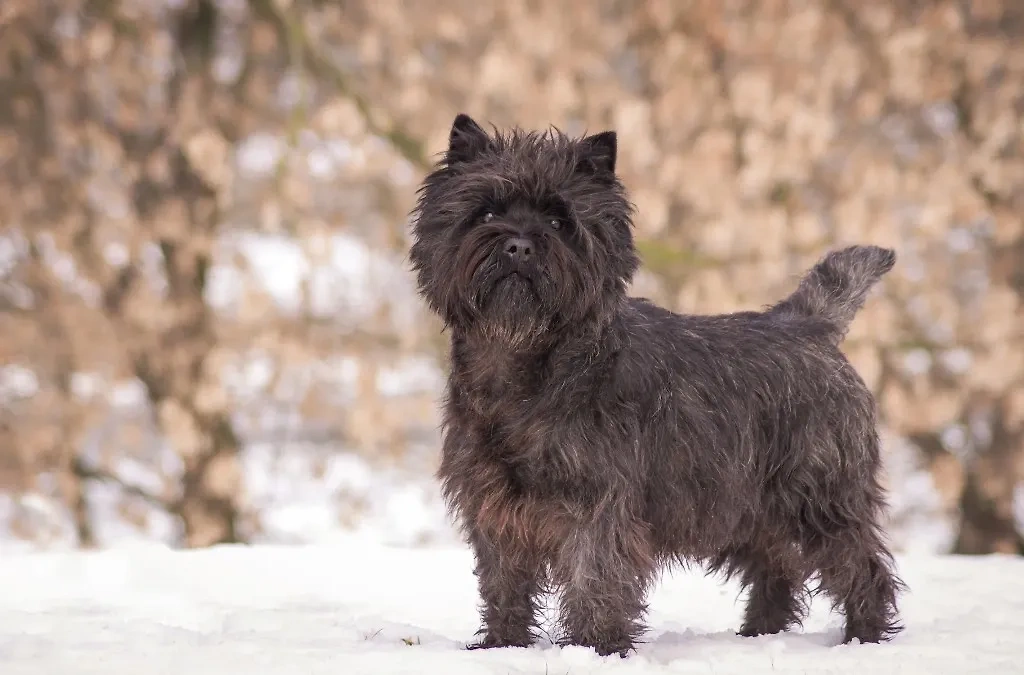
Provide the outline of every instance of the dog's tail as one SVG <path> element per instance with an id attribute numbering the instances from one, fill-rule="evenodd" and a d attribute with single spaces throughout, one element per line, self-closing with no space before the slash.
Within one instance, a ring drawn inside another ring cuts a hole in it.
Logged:
<path id="1" fill-rule="evenodd" d="M 835 343 L 841 341 L 854 317 L 863 305 L 870 290 L 895 264 L 896 255 L 893 250 L 876 246 L 852 246 L 830 252 L 806 274 L 793 294 L 773 307 L 771 311 L 818 317 L 835 326 Z"/>

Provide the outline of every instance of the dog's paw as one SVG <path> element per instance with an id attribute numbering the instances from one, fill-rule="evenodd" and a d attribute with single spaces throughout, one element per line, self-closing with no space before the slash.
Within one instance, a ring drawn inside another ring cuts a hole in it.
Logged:
<path id="1" fill-rule="evenodd" d="M 624 659 L 628 657 L 629 652 L 633 650 L 633 646 L 631 645 L 625 647 L 615 644 L 600 644 L 593 647 L 599 656 L 608 656 L 616 654 L 621 658 Z"/>
<path id="2" fill-rule="evenodd" d="M 737 637 L 752 638 L 764 635 L 773 635 L 784 631 L 786 629 L 776 629 L 752 626 L 748 626 L 744 625 L 740 630 L 736 632 Z"/>
<path id="3" fill-rule="evenodd" d="M 485 635 L 480 639 L 466 645 L 465 650 L 473 650 L 492 649 L 510 647 L 530 647 L 533 641 L 532 638 L 512 638 L 489 635 Z"/>
<path id="4" fill-rule="evenodd" d="M 578 646 L 592 649 L 601 657 L 617 654 L 622 658 L 628 658 L 629 652 L 635 650 L 634 644 L 629 640 L 612 640 L 606 641 L 582 639 L 566 639 L 559 642 L 561 647 L 570 646 Z"/>
<path id="5" fill-rule="evenodd" d="M 902 626 L 885 623 L 868 623 L 864 624 L 848 625 L 844 634 L 843 644 L 849 644 L 856 640 L 861 644 L 876 643 L 882 643 L 890 640 L 902 630 Z"/>

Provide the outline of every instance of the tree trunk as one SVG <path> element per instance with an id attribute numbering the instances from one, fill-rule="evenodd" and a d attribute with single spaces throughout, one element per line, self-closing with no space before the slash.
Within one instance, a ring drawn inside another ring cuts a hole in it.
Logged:
<path id="1" fill-rule="evenodd" d="M 211 265 L 215 234 L 220 218 L 216 192 L 200 177 L 181 148 L 173 152 L 173 182 L 169 189 L 159 189 L 142 181 L 136 188 L 136 209 L 145 220 L 151 215 L 160 228 L 160 214 L 181 212 L 167 206 L 178 201 L 187 215 L 187 225 L 167 222 L 160 230 L 167 234 L 157 239 L 163 258 L 168 287 L 165 306 L 161 311 L 167 322 L 155 345 L 145 343 L 134 356 L 135 373 L 145 385 L 162 431 L 182 458 L 185 467 L 180 498 L 175 510 L 182 520 L 185 546 L 200 547 L 241 541 L 238 525 L 243 488 L 239 454 L 240 444 L 232 426 L 228 405 L 219 381 L 220 375 L 210 357 L 216 353 L 217 341 L 212 313 L 205 300 L 207 273 Z"/>
<path id="2" fill-rule="evenodd" d="M 66 466 L 62 466 L 60 474 L 60 489 L 62 498 L 70 511 L 76 535 L 78 546 L 87 549 L 94 548 L 97 543 L 92 525 L 86 491 L 86 476 L 80 471 L 81 465 L 77 457 L 69 457 Z"/>
<path id="3" fill-rule="evenodd" d="M 238 458 L 239 444 L 226 415 L 218 414 L 207 420 L 195 420 L 202 436 L 202 451 L 197 455 L 187 459 L 179 509 L 184 529 L 184 544 L 191 548 L 230 543 L 237 543 L 243 540 L 238 531 L 240 511 L 238 499 L 242 491 L 240 463 Z"/>
<path id="4" fill-rule="evenodd" d="M 962 554 L 982 554 L 999 553 L 1024 555 L 1024 539 L 1015 522 L 1013 506 L 1015 489 L 1019 474 L 1018 460 L 1024 453 L 1024 430 L 1010 428 L 1008 415 L 1011 396 L 1007 393 L 995 403 L 992 424 L 992 443 L 970 465 L 961 499 L 961 520 L 954 552 Z"/>

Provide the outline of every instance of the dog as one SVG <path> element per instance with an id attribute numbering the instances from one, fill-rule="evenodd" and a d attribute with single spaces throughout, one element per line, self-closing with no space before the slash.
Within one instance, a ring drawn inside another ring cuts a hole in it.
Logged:
<path id="1" fill-rule="evenodd" d="M 897 597 L 903 587 L 880 525 L 885 507 L 874 397 L 838 347 L 871 289 L 895 264 L 895 251 L 875 246 L 854 246 L 829 252 L 804 276 L 791 296 L 765 310 L 716 315 L 681 315 L 626 293 L 640 262 L 632 235 L 634 209 L 616 172 L 617 136 L 613 130 L 574 138 L 554 128 L 544 131 L 484 129 L 468 115 L 459 114 L 452 123 L 448 147 L 418 189 L 409 256 L 420 294 L 450 334 L 450 369 L 443 408 L 443 444 L 438 476 L 445 500 L 474 553 L 483 624 L 471 649 L 529 645 L 537 639 L 540 596 L 558 594 L 559 644 L 586 645 L 602 655 L 628 655 L 646 630 L 643 622 L 650 585 L 668 564 L 696 564 L 739 580 L 749 593 L 740 636 L 778 633 L 801 623 L 811 593 L 823 590 L 845 614 L 845 641 L 886 641 L 899 631 Z M 817 573 L 819 582 L 812 592 L 807 581 Z"/>

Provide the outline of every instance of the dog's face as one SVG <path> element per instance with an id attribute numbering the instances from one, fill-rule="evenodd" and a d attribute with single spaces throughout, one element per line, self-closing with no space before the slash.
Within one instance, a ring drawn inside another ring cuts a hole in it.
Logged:
<path id="1" fill-rule="evenodd" d="M 520 339 L 535 337 L 577 322 L 598 320 L 621 300 L 638 264 L 632 236 L 631 207 L 615 174 L 616 138 L 612 131 L 574 140 L 555 130 L 546 133 L 515 131 L 490 135 L 466 115 L 458 115 L 451 130 L 448 150 L 436 170 L 425 179 L 415 211 L 414 240 L 410 255 L 421 293 L 448 325 L 466 330 L 474 326 L 493 336 Z"/>

